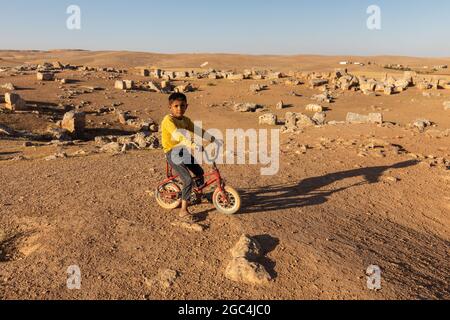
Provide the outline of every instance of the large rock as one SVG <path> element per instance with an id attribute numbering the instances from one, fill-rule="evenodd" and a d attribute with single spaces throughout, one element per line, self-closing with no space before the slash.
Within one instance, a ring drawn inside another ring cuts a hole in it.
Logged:
<path id="1" fill-rule="evenodd" d="M 242 235 L 236 244 L 230 251 L 233 258 L 244 258 L 248 259 L 253 260 L 257 259 L 263 256 L 263 251 L 258 241 L 248 235 Z"/>
<path id="2" fill-rule="evenodd" d="M 235 258 L 230 262 L 226 268 L 225 273 L 225 277 L 231 280 L 236 282 L 243 283 L 251 285 L 267 285 L 270 283 L 271 277 L 264 267 L 264 266 L 256 262 L 251 262 L 244 258 Z"/>
<path id="3" fill-rule="evenodd" d="M 12 93 L 7 93 L 6 92 L 5 97 L 6 108 L 10 110 L 24 110 L 26 107 L 26 103 L 18 94 Z"/>
<path id="4" fill-rule="evenodd" d="M 61 128 L 62 128 L 66 130 L 70 133 L 74 135 L 83 135 L 86 123 L 86 116 L 84 112 L 82 112 L 70 111 L 64 115 L 64 117 L 61 123 Z"/>
<path id="5" fill-rule="evenodd" d="M 348 113 L 346 119 L 347 123 L 354 124 L 362 124 L 367 123 L 382 124 L 383 122 L 383 117 L 381 113 L 372 113 L 368 115 L 363 115 L 355 113 Z"/>

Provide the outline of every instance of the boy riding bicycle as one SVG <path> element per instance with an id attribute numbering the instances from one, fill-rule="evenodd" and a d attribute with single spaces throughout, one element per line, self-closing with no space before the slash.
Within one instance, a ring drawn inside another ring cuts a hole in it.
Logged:
<path id="1" fill-rule="evenodd" d="M 192 154 L 194 150 L 203 150 L 203 146 L 198 146 L 185 136 L 181 131 L 183 130 L 189 133 L 193 136 L 195 131 L 195 127 L 193 122 L 189 118 L 184 116 L 188 108 L 187 97 L 181 93 L 175 93 L 169 96 L 169 106 L 170 114 L 165 117 L 161 124 L 162 134 L 162 143 L 165 155 L 168 162 L 181 179 L 183 184 L 181 209 L 179 215 L 181 219 L 192 223 L 197 222 L 195 217 L 188 211 L 189 202 L 194 184 L 194 180 L 200 186 L 204 184 L 204 172 L 202 168 L 196 161 Z M 202 129 L 202 138 L 204 138 L 212 143 L 216 141 L 215 137 L 209 135 Z M 195 175 L 195 180 L 191 176 L 191 171 Z"/>

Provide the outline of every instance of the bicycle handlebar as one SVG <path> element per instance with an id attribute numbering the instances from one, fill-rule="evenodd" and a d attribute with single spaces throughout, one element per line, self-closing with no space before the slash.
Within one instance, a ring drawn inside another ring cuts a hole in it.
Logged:
<path id="1" fill-rule="evenodd" d="M 208 153 L 204 148 L 203 153 L 205 154 L 207 161 L 213 164 L 213 165 L 217 164 L 214 162 L 218 159 L 220 148 L 223 144 L 217 140 L 210 144 L 216 144 L 216 148 L 214 150 L 214 154 L 210 159 Z"/>

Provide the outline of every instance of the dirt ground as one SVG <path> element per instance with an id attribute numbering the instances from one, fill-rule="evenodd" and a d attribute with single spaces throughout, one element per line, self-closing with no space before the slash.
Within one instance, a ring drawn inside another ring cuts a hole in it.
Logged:
<path id="1" fill-rule="evenodd" d="M 428 97 L 415 87 L 404 92 L 390 96 L 366 96 L 358 92 L 344 92 L 327 108 L 327 120 L 344 121 L 348 112 L 363 113 L 382 112 L 387 125 L 329 125 L 307 128 L 298 134 L 281 134 L 280 172 L 274 176 L 261 176 L 259 165 L 221 165 L 220 169 L 229 184 L 240 191 L 244 203 L 240 215 L 228 216 L 217 213 L 211 203 L 192 208 L 208 228 L 201 233 L 173 226 L 177 213 L 160 209 L 151 193 L 166 175 L 162 150 L 132 151 L 115 155 L 99 152 L 93 140 L 76 141 L 73 145 L 61 145 L 38 141 L 27 147 L 23 138 L 0 136 L 0 299 L 392 299 L 449 299 L 450 173 L 445 165 L 433 165 L 434 158 L 450 159 L 450 137 L 436 134 L 450 128 L 450 110 L 444 110 L 443 101 L 450 101 L 450 90 L 432 90 Z M 160 123 L 167 111 L 167 95 L 155 92 L 137 91 L 126 92 L 114 89 L 114 79 L 104 72 L 85 72 L 65 70 L 57 77 L 78 80 L 70 84 L 37 81 L 35 73 L 13 76 L 0 71 L 0 85 L 11 82 L 17 87 L 16 91 L 39 112 L 16 113 L 0 112 L 0 123 L 14 129 L 43 133 L 51 121 L 62 117 L 57 106 L 62 103 L 86 104 L 82 109 L 87 113 L 87 130 L 94 136 L 131 134 L 135 129 L 119 123 L 113 114 L 96 115 L 96 110 L 114 103 L 141 119 L 151 118 Z M 450 59 L 425 59 L 401 57 L 375 57 L 371 58 L 306 56 L 162 55 L 141 53 L 69 51 L 37 52 L 2 51 L 0 55 L 0 68 L 24 64 L 59 61 L 79 65 L 125 68 L 129 73 L 119 75 L 118 79 L 150 81 L 136 73 L 136 67 L 155 66 L 165 69 L 193 69 L 208 61 L 208 68 L 239 70 L 253 67 L 283 71 L 333 71 L 344 60 L 376 61 L 380 64 L 397 63 L 413 66 L 448 64 Z M 204 128 L 267 128 L 258 124 L 258 114 L 235 112 L 223 102 L 251 102 L 261 104 L 281 118 L 288 112 L 305 112 L 305 107 L 318 92 L 305 85 L 287 86 L 282 79 L 272 84 L 269 80 L 207 80 L 189 80 L 198 90 L 188 94 L 190 105 L 188 117 L 203 121 Z M 227 280 L 223 273 L 230 258 L 229 250 L 243 234 L 249 234 L 260 242 L 266 254 L 262 262 L 273 278 L 269 286 L 252 286 Z M 367 289 L 366 270 L 372 264 L 382 269 L 382 290 L 374 291 Z M 67 290 L 67 267 L 80 266 L 82 282 L 80 290 Z M 374 139 L 399 147 L 403 152 L 373 150 L 361 155 L 361 145 L 373 143 Z M 365 67 L 351 66 L 349 72 L 380 77 L 387 71 L 375 65 Z M 63 87 L 78 90 L 84 86 L 98 86 L 104 90 L 79 94 L 71 99 L 64 97 Z M 435 125 L 423 133 L 407 127 L 417 119 L 428 119 Z M 178 276 L 169 285 L 160 277 L 164 270 L 175 270 Z M 248 90 L 254 83 L 267 84 L 269 88 L 255 95 Z M 48 161 L 45 157 L 64 151 L 68 157 Z M 280 99 L 291 107 L 282 110 L 274 108 Z M 444 71 L 438 76 L 450 78 L 450 72 Z M 299 152 L 305 144 L 308 150 Z"/>

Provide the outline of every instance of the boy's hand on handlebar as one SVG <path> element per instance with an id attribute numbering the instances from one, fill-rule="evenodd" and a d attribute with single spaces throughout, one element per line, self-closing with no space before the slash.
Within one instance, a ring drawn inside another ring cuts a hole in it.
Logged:
<path id="1" fill-rule="evenodd" d="M 202 154 L 205 150 L 203 146 L 204 145 L 196 145 L 194 148 L 195 151 L 202 152 Z"/>

